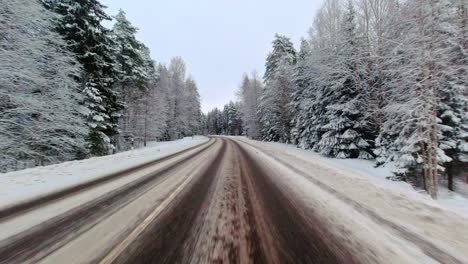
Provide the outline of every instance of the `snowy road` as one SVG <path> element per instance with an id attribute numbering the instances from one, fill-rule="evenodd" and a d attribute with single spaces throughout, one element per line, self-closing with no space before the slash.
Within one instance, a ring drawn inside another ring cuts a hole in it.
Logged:
<path id="1" fill-rule="evenodd" d="M 272 147 L 246 139 L 214 138 L 209 141 L 186 150 L 120 173 L 115 173 L 57 193 L 0 210 L 0 263 L 468 263 L 468 218 L 391 190 L 382 190 L 359 179 L 307 161 L 295 158 Z"/>

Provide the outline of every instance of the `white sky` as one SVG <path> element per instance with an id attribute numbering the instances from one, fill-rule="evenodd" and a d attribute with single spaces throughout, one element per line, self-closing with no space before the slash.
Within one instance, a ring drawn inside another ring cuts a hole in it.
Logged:
<path id="1" fill-rule="evenodd" d="M 271 48 L 271 43 L 275 33 L 283 34 L 291 38 L 297 47 L 301 37 L 305 37 L 313 21 L 316 11 L 320 6 L 323 0 L 165 0 L 101 0 L 108 8 L 109 15 L 115 15 L 118 9 L 122 8 L 131 22 L 140 29 L 138 36 L 139 40 L 145 43 L 151 50 L 153 58 L 158 62 L 168 63 L 173 56 L 181 56 L 187 64 L 188 71 L 197 82 L 202 100 L 202 110 L 206 112 L 216 107 L 221 107 L 230 100 L 234 100 L 243 73 L 257 70 L 262 77 L 265 59 Z"/>

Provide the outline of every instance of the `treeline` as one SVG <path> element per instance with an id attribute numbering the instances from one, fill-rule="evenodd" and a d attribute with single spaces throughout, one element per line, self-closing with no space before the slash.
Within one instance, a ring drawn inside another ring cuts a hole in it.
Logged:
<path id="1" fill-rule="evenodd" d="M 297 52 L 288 37 L 277 35 L 273 43 L 273 49 L 267 58 L 263 90 L 257 77 L 246 77 L 241 89 L 241 111 L 248 136 L 265 140 L 293 143 L 304 149 L 312 149 L 328 157 L 376 159 L 378 165 L 394 164 L 398 168 L 395 179 L 408 181 L 427 190 L 432 197 L 436 197 L 439 176 L 448 176 L 449 188 L 453 190 L 452 181 L 453 175 L 463 171 L 468 161 L 467 71 L 466 2 L 451 0 L 430 1 L 366 0 L 350 1 L 326 0 L 318 13 L 308 38 L 303 40 Z"/>
<path id="2" fill-rule="evenodd" d="M 238 94 L 239 98 L 239 102 L 230 102 L 221 109 L 216 108 L 204 115 L 204 133 L 210 135 L 224 135 L 235 136 L 244 135 L 254 139 L 262 139 L 259 120 L 260 116 L 258 109 L 260 101 L 260 96 L 264 87 L 261 80 L 256 72 L 253 72 L 250 76 L 246 74 L 243 77 Z"/>
<path id="3" fill-rule="evenodd" d="M 112 19 L 105 13 L 105 8 L 98 0 L 4 0 L 0 8 L 0 172 L 113 153 L 141 146 L 152 140 L 171 140 L 199 133 L 201 128 L 200 100 L 196 84 L 193 79 L 187 77 L 185 64 L 181 58 L 174 58 L 168 66 L 155 63 L 151 58 L 149 49 L 136 38 L 137 28 L 130 23 L 121 9 L 116 16 L 113 28 L 108 30 L 102 23 Z"/>
<path id="4" fill-rule="evenodd" d="M 216 108 L 209 112 L 204 117 L 204 134 L 211 135 L 221 135 L 238 136 L 243 134 L 243 124 L 241 112 L 240 107 L 240 103 L 231 101 L 221 109 Z"/>

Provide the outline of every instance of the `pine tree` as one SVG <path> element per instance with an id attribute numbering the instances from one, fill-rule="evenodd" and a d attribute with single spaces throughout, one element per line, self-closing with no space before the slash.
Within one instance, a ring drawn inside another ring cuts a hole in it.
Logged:
<path id="1" fill-rule="evenodd" d="M 273 44 L 273 50 L 267 58 L 266 65 L 266 70 L 264 78 L 265 82 L 265 87 L 262 92 L 259 109 L 262 132 L 263 139 L 269 141 L 290 142 L 291 120 L 290 102 L 293 90 L 292 73 L 293 75 L 293 66 L 296 61 L 296 53 L 292 43 L 287 37 L 276 35 Z"/>
<path id="2" fill-rule="evenodd" d="M 206 117 L 206 126 L 207 134 L 212 135 L 222 135 L 224 132 L 223 126 L 224 128 L 223 113 L 217 107 L 209 112 L 208 113 Z"/>
<path id="3" fill-rule="evenodd" d="M 160 94 L 159 98 L 162 102 L 161 106 L 163 107 L 160 113 L 164 120 L 162 127 L 161 125 L 162 132 L 160 138 L 160 140 L 166 141 L 171 139 L 171 135 L 172 131 L 171 126 L 173 120 L 172 119 L 174 115 L 174 96 L 171 90 L 171 85 L 170 74 L 166 66 L 160 64 L 158 67 L 158 76 L 157 87 Z"/>
<path id="4" fill-rule="evenodd" d="M 292 143 L 306 149 L 310 148 L 319 140 L 311 138 L 310 122 L 312 121 L 312 117 L 309 113 L 310 109 L 310 103 L 315 95 L 315 92 L 312 87 L 313 83 L 313 69 L 310 64 L 311 58 L 311 52 L 309 43 L 304 38 L 301 42 L 301 46 L 297 56 L 297 62 L 294 69 L 293 81 L 294 83 L 294 91 L 291 98 L 291 107 L 293 115 L 292 123 L 293 127 L 291 131 L 291 137 Z"/>
<path id="5" fill-rule="evenodd" d="M 147 91 L 148 87 L 146 85 L 150 78 L 146 70 L 145 57 L 145 46 L 136 39 L 137 28 L 132 25 L 130 21 L 126 18 L 126 13 L 120 9 L 118 13 L 115 17 L 115 23 L 112 30 L 112 37 L 115 44 L 115 70 L 117 73 L 115 88 L 120 91 L 120 100 L 123 102 L 124 108 L 121 115 L 120 125 L 123 131 L 118 140 L 118 146 L 121 150 L 135 147 L 141 139 L 137 134 L 142 130 L 138 128 L 137 112 L 140 111 L 139 107 L 141 103 L 142 93 Z"/>
<path id="6" fill-rule="evenodd" d="M 226 135 L 237 136 L 241 135 L 243 131 L 242 126 L 242 120 L 239 107 L 240 105 L 239 103 L 235 103 L 231 101 L 224 107 L 223 113 L 225 120 L 224 128 L 225 130 L 224 134 Z"/>
<path id="7" fill-rule="evenodd" d="M 395 162 L 400 171 L 401 177 L 425 188 L 432 197 L 436 198 L 439 175 L 444 171 L 448 174 L 450 183 L 453 173 L 453 169 L 463 162 L 463 158 L 466 153 L 463 146 L 466 141 L 466 127 L 463 120 L 464 113 L 463 87 L 466 87 L 466 70 L 463 66 L 463 41 L 458 41 L 458 36 L 462 35 L 457 26 L 457 8 L 452 1 L 421 1 L 405 3 L 402 7 L 399 21 L 395 26 L 399 32 L 395 36 L 395 43 L 399 43 L 394 49 L 394 56 L 390 65 L 391 76 L 397 88 L 389 94 L 390 101 L 384 109 L 385 121 L 377 142 L 377 153 L 381 162 Z"/>
<path id="8" fill-rule="evenodd" d="M 118 72 L 118 79 L 119 85 L 123 86 L 123 89 L 143 88 L 148 78 L 146 70 L 145 71 L 144 45 L 136 39 L 137 28 L 132 25 L 130 21 L 126 17 L 124 10 L 119 10 L 118 14 L 115 17 L 115 23 L 112 30 L 113 39 L 116 47 L 115 53 L 116 59 L 116 69 Z"/>
<path id="9" fill-rule="evenodd" d="M 259 106 L 260 102 L 260 96 L 263 89 L 263 85 L 256 72 L 253 72 L 250 78 L 247 74 L 244 74 L 241 85 L 240 84 L 239 97 L 240 98 L 239 107 L 240 115 L 242 119 L 242 126 L 243 134 L 250 138 L 255 139 L 261 139 L 260 130 L 260 119 L 258 113 Z"/>
<path id="10" fill-rule="evenodd" d="M 343 22 L 342 31 L 342 38 L 339 44 L 339 48 L 328 69 L 327 76 L 329 84 L 327 88 L 331 103 L 326 108 L 325 118 L 326 122 L 321 128 L 324 133 L 317 145 L 317 150 L 323 154 L 329 156 L 341 158 L 359 158 L 368 159 L 372 158 L 371 150 L 372 146 L 372 134 L 369 130 L 369 126 L 364 116 L 365 112 L 364 95 L 360 87 L 357 57 L 357 42 L 355 18 L 355 12 L 352 3 L 349 3 L 348 9 Z"/>
<path id="11" fill-rule="evenodd" d="M 134 115 L 135 122 L 141 126 L 139 133 L 141 143 L 146 147 L 148 140 L 156 140 L 159 128 L 158 126 L 162 125 L 159 116 L 165 114 L 159 112 L 159 104 L 164 103 L 157 99 L 159 95 L 156 85 L 158 78 L 154 60 L 151 57 L 150 49 L 143 45 L 143 50 L 142 54 L 144 61 L 144 68 L 147 78 L 145 85 L 145 87 L 139 95 L 139 99 L 135 101 L 138 105 L 134 106 L 138 109 L 136 117 Z"/>
<path id="12" fill-rule="evenodd" d="M 243 78 L 239 93 L 241 102 L 240 103 L 240 110 L 242 119 L 243 127 L 243 133 L 250 138 L 257 139 L 261 139 L 260 130 L 260 125 L 258 112 L 260 100 L 260 96 L 263 89 L 263 86 L 261 81 L 255 72 L 250 77 L 245 74 Z"/>
<path id="13" fill-rule="evenodd" d="M 70 50 L 76 54 L 78 60 L 83 67 L 83 71 L 79 78 L 80 83 L 82 83 L 84 98 L 84 103 L 89 110 L 86 115 L 90 132 L 87 138 L 88 144 L 91 154 L 96 155 L 107 155 L 114 147 L 111 140 L 118 132 L 117 122 L 119 117 L 118 112 L 122 107 L 117 98 L 117 93 L 112 89 L 115 78 L 115 73 L 113 67 L 114 61 L 113 56 L 114 52 L 109 30 L 102 26 L 102 21 L 111 19 L 104 11 L 105 7 L 96 0 L 58 0 L 50 1 L 44 1 L 47 6 L 60 15 L 56 23 L 57 31 L 67 40 Z"/>
<path id="14" fill-rule="evenodd" d="M 191 136 L 196 135 L 200 133 L 201 125 L 201 115 L 202 117 L 201 110 L 200 97 L 197 86 L 195 82 L 192 78 L 188 78 L 186 82 L 187 92 L 187 102 L 186 100 L 187 106 L 186 113 L 188 116 L 188 125 L 186 133 L 187 136 Z"/>
<path id="15" fill-rule="evenodd" d="M 444 0 L 438 2 L 438 6 L 434 8 L 439 11 L 434 17 L 435 21 L 433 22 L 436 29 L 434 35 L 434 47 L 438 52 L 436 53 L 435 66 L 440 75 L 440 80 L 437 91 L 437 95 L 439 99 L 438 110 L 437 114 L 439 121 L 439 148 L 444 151 L 446 158 L 441 160 L 444 156 L 439 155 L 440 162 L 444 168 L 448 178 L 449 189 L 453 191 L 453 175 L 458 172 L 463 162 L 468 162 L 468 123 L 466 110 L 468 103 L 466 96 L 463 93 L 468 85 L 468 74 L 464 60 L 468 51 L 468 47 L 465 44 L 466 40 L 463 38 L 465 27 L 464 22 L 465 16 L 463 7 L 451 1 Z"/>
<path id="16" fill-rule="evenodd" d="M 178 139 L 187 136 L 186 131 L 187 133 L 188 121 L 189 123 L 187 112 L 187 98 L 188 100 L 186 85 L 186 65 L 181 57 L 176 57 L 171 60 L 169 68 L 170 75 L 171 89 L 173 104 L 173 115 L 170 119 L 171 139 Z"/>

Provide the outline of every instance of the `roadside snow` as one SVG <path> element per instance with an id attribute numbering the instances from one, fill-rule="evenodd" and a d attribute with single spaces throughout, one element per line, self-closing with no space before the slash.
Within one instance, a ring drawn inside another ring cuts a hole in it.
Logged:
<path id="1" fill-rule="evenodd" d="M 345 159 L 327 158 L 311 150 L 306 150 L 298 148 L 294 145 L 274 142 L 260 142 L 251 140 L 244 137 L 237 138 L 250 143 L 266 145 L 272 147 L 280 152 L 294 157 L 300 160 L 313 163 L 317 165 L 345 173 L 353 172 L 353 176 L 365 176 L 374 185 L 384 189 L 389 189 L 400 192 L 417 199 L 422 199 L 431 204 L 444 207 L 468 216 L 468 198 L 462 194 L 456 193 L 448 190 L 446 186 L 439 185 L 439 195 L 438 200 L 434 201 L 423 191 L 414 189 L 409 183 L 388 180 L 387 177 L 392 176 L 392 172 L 397 168 L 391 167 L 380 167 L 376 168 L 373 161 L 357 159 Z"/>
<path id="2" fill-rule="evenodd" d="M 107 156 L 77 161 L 72 161 L 54 165 L 29 169 L 13 172 L 0 174 L 0 208 L 19 202 L 31 199 L 48 193 L 66 188 L 101 177 L 116 172 L 176 153 L 183 150 L 203 143 L 209 140 L 207 137 L 198 136 L 193 139 L 190 137 L 175 141 L 165 142 L 151 142 L 148 147 Z"/>

